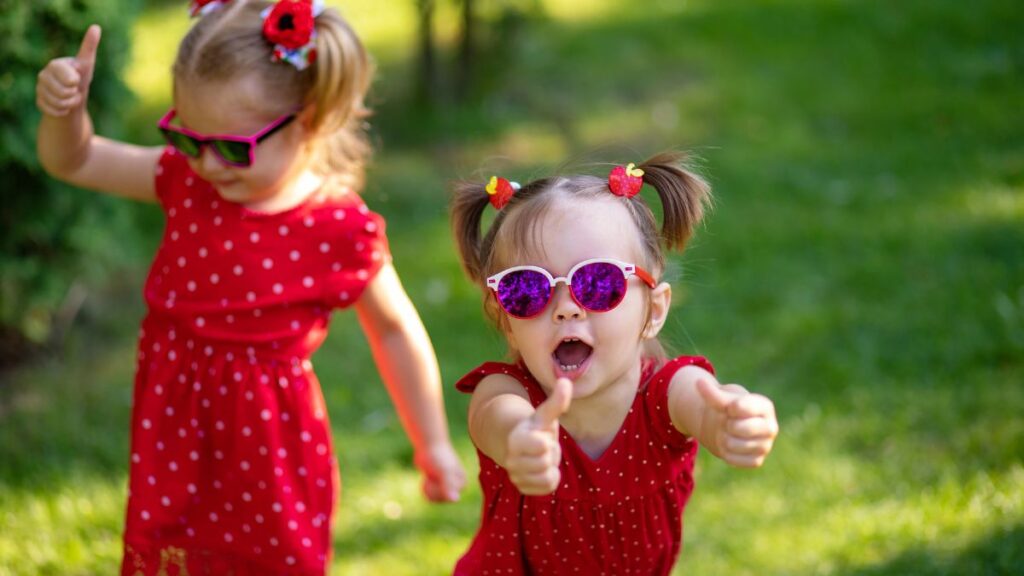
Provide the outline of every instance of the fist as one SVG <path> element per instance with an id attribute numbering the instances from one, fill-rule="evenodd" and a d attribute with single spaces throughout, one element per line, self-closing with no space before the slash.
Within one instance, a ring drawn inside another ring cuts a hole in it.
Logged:
<path id="1" fill-rule="evenodd" d="M 466 480 L 465 473 L 458 457 L 451 445 L 446 443 L 431 447 L 415 455 L 414 460 L 422 475 L 422 490 L 427 499 L 432 502 L 454 502 L 458 501 Z"/>
<path id="2" fill-rule="evenodd" d="M 77 55 L 73 57 L 62 57 L 50 61 L 37 77 L 36 96 L 37 107 L 47 116 L 62 117 L 82 107 L 87 100 L 88 90 L 92 80 L 97 50 L 101 35 L 100 26 L 92 25 L 88 29 L 82 41 Z"/>
<path id="3" fill-rule="evenodd" d="M 558 418 L 568 410 L 571 401 L 572 385 L 568 379 L 559 378 L 551 394 L 531 416 L 518 424 L 509 434 L 506 456 L 505 468 L 513 484 L 525 495 L 544 495 L 552 493 L 559 486 L 561 453 L 559 441 L 559 429 Z"/>
<path id="4" fill-rule="evenodd" d="M 779 429 L 773 403 L 765 396 L 750 393 L 737 385 L 719 386 L 705 379 L 701 379 L 697 381 L 697 389 L 705 402 L 702 430 L 711 432 L 705 438 L 708 448 L 717 456 L 733 466 L 751 468 L 760 467 L 771 450 Z"/>

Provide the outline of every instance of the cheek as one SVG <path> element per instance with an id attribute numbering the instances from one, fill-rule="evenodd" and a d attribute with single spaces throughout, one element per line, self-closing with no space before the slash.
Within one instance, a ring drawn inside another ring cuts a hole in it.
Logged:
<path id="1" fill-rule="evenodd" d="M 600 329 L 612 332 L 617 337 L 629 341 L 640 340 L 643 330 L 647 323 L 648 309 L 646 299 L 637 294 L 627 294 L 626 298 L 615 309 L 610 312 L 598 315 L 592 319 L 600 325 Z"/>

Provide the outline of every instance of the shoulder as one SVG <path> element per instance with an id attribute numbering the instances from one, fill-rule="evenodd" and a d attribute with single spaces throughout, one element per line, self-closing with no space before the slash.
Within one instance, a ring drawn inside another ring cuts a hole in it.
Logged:
<path id="1" fill-rule="evenodd" d="M 711 363 L 703 356 L 680 356 L 666 361 L 657 368 L 646 382 L 643 390 L 649 405 L 661 409 L 666 402 L 671 388 L 674 382 L 686 378 L 691 370 L 702 370 L 714 375 L 714 369 Z"/>
<path id="2" fill-rule="evenodd" d="M 683 373 L 685 368 L 694 367 L 704 370 L 713 375 L 716 374 L 713 365 L 704 356 L 680 356 L 668 360 L 663 363 L 652 376 L 650 383 L 650 387 L 657 387 L 662 384 L 666 386 L 679 377 Z"/>
<path id="3" fill-rule="evenodd" d="M 457 390 L 464 393 L 473 393 L 480 387 L 489 387 L 493 386 L 504 387 L 515 387 L 522 389 L 530 377 L 518 365 L 492 361 L 486 362 L 475 368 L 458 380 L 455 385 Z"/>

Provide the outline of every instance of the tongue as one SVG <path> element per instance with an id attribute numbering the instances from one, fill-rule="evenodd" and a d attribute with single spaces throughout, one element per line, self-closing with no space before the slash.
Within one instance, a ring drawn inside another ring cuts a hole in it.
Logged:
<path id="1" fill-rule="evenodd" d="M 562 342 L 555 350 L 554 355 L 560 364 L 564 366 L 570 366 L 579 365 L 588 358 L 591 352 L 592 348 L 588 345 L 580 341 Z"/>

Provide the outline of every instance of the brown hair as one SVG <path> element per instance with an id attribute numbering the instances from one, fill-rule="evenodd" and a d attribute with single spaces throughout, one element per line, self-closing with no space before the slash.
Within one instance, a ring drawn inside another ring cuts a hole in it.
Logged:
<path id="1" fill-rule="evenodd" d="M 314 110 L 310 126 L 315 137 L 314 168 L 325 174 L 339 175 L 346 184 L 357 189 L 363 185 L 365 167 L 372 151 L 366 133 L 366 118 L 371 114 L 364 102 L 372 80 L 373 66 L 360 40 L 336 10 L 328 8 L 315 19 L 317 58 L 313 64 L 301 71 L 286 62 L 271 61 L 273 46 L 263 35 L 263 21 L 259 13 L 274 3 L 265 1 L 237 1 L 199 19 L 181 42 L 173 69 L 175 87 L 189 80 L 227 82 L 252 74 L 262 88 L 262 98 L 272 106 L 277 114 L 311 106 Z"/>
<path id="2" fill-rule="evenodd" d="M 627 198 L 614 196 L 609 188 L 607 178 L 588 175 L 558 176 L 536 180 L 522 186 L 496 215 L 489 229 L 482 236 L 481 225 L 490 200 L 485 183 L 459 182 L 455 184 L 451 207 L 452 224 L 462 265 L 469 278 L 480 285 L 485 293 L 485 309 L 488 315 L 503 331 L 507 330 L 507 320 L 484 285 L 484 279 L 500 270 L 512 259 L 530 255 L 532 249 L 530 240 L 535 234 L 535 224 L 556 199 L 568 197 L 575 199 L 608 197 L 620 200 L 628 210 L 639 234 L 642 256 L 642 265 L 656 275 L 665 269 L 665 260 L 662 245 L 669 249 L 682 250 L 711 202 L 711 190 L 707 182 L 688 167 L 685 154 L 677 152 L 663 152 L 638 165 L 644 172 L 643 181 L 656 190 L 664 210 L 660 230 L 652 211 L 640 195 Z M 656 356 L 664 356 L 656 340 L 649 352 Z"/>

